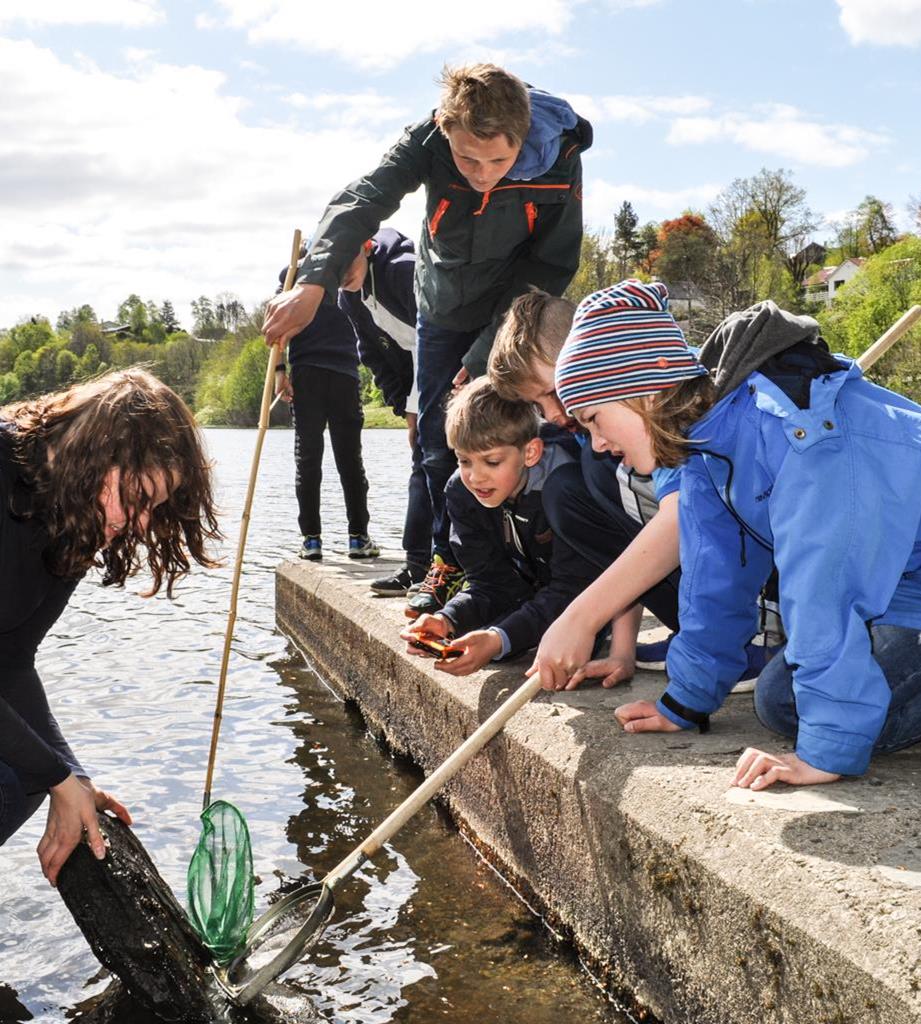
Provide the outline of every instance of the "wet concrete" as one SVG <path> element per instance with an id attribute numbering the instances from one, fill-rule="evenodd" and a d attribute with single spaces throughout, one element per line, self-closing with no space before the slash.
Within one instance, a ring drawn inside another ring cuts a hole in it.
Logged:
<path id="1" fill-rule="evenodd" d="M 667 1024 L 766 1022 L 846 1024 L 920 1022 L 921 1013 L 921 747 L 874 761 L 868 776 L 810 790 L 778 786 L 760 795 L 729 789 L 732 767 L 743 747 L 790 749 L 758 725 L 748 695 L 732 696 L 714 720 L 710 734 L 625 735 L 613 724 L 613 708 L 631 699 L 654 699 L 662 690 L 662 673 L 639 673 L 631 685 L 607 691 L 596 687 L 536 698 L 447 788 L 446 804 L 462 828 L 547 919 L 570 935 L 611 989 L 627 993 Z M 435 671 L 431 662 L 402 654 L 402 601 L 378 599 L 367 591 L 367 580 L 396 564 L 383 559 L 364 565 L 329 557 L 321 564 L 285 563 L 277 569 L 276 619 L 334 687 L 358 703 L 371 728 L 429 772 L 520 684 L 527 659 L 460 680 Z"/>

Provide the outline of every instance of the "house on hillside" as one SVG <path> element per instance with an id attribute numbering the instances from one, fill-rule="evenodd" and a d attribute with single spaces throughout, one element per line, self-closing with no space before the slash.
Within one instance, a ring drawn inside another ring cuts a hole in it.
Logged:
<path id="1" fill-rule="evenodd" d="M 866 260 L 862 257 L 849 257 L 837 266 L 828 266 L 810 276 L 804 283 L 804 295 L 807 301 L 819 304 L 830 305 L 838 289 L 859 273 Z"/>

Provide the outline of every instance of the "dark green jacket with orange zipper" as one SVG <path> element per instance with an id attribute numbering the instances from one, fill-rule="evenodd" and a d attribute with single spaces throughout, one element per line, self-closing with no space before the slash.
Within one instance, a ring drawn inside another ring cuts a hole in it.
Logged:
<path id="1" fill-rule="evenodd" d="M 333 197 L 320 222 L 297 282 L 321 285 L 334 297 L 343 274 L 361 246 L 398 207 L 404 195 L 426 186 L 426 215 L 416 261 L 416 297 L 421 318 L 446 328 L 480 332 L 463 361 L 472 376 L 483 374 L 497 326 L 512 300 L 532 285 L 560 296 L 578 269 L 582 234 L 582 173 L 580 153 L 591 146 L 592 128 L 580 117 L 573 128 L 562 133 L 558 157 L 548 171 L 528 180 L 503 179 L 487 194 L 474 191 L 456 169 L 447 140 L 438 129 L 433 115 L 408 129 L 375 170 Z"/>

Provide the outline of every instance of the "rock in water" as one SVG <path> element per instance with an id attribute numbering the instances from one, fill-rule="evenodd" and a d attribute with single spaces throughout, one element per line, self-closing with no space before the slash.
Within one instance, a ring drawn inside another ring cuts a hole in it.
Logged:
<path id="1" fill-rule="evenodd" d="M 212 958 L 138 839 L 126 825 L 107 815 L 99 814 L 99 825 L 109 847 L 104 861 L 97 860 L 85 843 L 79 844 L 59 873 L 58 888 L 67 906 L 99 961 L 116 975 L 133 998 L 163 1020 L 206 1024 L 223 1015 L 228 1001 L 217 984 L 211 969 Z"/>

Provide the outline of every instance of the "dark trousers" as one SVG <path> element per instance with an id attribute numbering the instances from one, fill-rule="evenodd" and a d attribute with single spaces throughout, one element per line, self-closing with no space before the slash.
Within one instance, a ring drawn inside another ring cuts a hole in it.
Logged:
<path id="1" fill-rule="evenodd" d="M 345 501 L 349 533 L 353 535 L 367 534 L 369 518 L 367 502 L 368 484 L 362 460 L 361 435 L 363 420 L 358 381 L 349 375 L 316 367 L 299 365 L 292 368 L 293 409 L 295 432 L 295 487 L 299 510 L 298 521 L 303 536 L 321 534 L 320 498 L 324 444 L 324 429 L 328 426 L 336 465 Z"/>
<path id="2" fill-rule="evenodd" d="M 463 357 L 480 331 L 456 331 L 429 323 L 420 317 L 417 324 L 417 380 L 419 395 L 419 436 L 422 452 L 422 464 L 431 500 L 432 520 L 432 552 L 454 563 L 449 541 L 450 524 L 445 504 L 444 488 L 457 465 L 454 453 L 448 446 L 445 434 L 445 402 L 451 390 L 452 380 L 461 367 Z"/>
<path id="3" fill-rule="evenodd" d="M 427 569 L 431 559 L 432 537 L 432 504 L 424 471 L 422 450 L 417 436 L 412 452 L 412 468 L 409 481 L 407 506 L 402 541 L 407 563 L 417 568 Z"/>
<path id="4" fill-rule="evenodd" d="M 544 486 L 543 496 L 544 506 L 554 534 L 564 539 L 575 551 L 601 571 L 605 570 L 616 560 L 644 527 L 624 510 L 616 477 L 616 462 L 608 456 L 603 459 L 590 458 L 591 452 L 584 452 L 581 464 L 571 464 L 560 467 L 549 476 Z M 678 584 L 681 572 L 675 571 L 640 597 L 640 602 L 674 632 L 678 630 Z"/>

